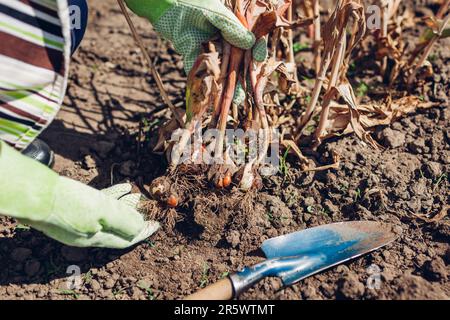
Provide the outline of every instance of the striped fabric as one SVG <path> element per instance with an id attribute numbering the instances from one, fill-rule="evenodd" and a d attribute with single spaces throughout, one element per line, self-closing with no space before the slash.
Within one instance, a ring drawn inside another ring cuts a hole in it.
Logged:
<path id="1" fill-rule="evenodd" d="M 70 21 L 67 0 L 0 0 L 0 138 L 20 150 L 25 148 L 50 124 L 59 110 L 66 91 L 71 42 L 70 37 Z"/>

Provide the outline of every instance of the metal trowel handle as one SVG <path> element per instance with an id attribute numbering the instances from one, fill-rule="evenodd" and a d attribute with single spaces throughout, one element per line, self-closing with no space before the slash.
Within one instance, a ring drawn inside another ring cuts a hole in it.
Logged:
<path id="1" fill-rule="evenodd" d="M 185 298 L 185 300 L 230 300 L 237 297 L 241 294 L 249 289 L 266 277 L 277 276 L 283 279 L 285 275 L 291 274 L 292 272 L 296 273 L 310 266 L 312 259 L 302 256 L 304 257 L 294 257 L 280 258 L 267 260 L 254 266 L 245 268 L 240 272 L 230 275 L 229 277 L 207 287 Z"/>

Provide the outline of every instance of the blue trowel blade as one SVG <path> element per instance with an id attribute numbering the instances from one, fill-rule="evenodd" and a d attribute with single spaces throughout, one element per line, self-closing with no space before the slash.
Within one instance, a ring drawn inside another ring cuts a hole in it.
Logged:
<path id="1" fill-rule="evenodd" d="M 349 222 L 337 223 L 313 228 L 270 239 L 264 242 L 261 248 L 268 259 L 279 259 L 289 261 L 292 267 L 285 269 L 277 275 L 282 278 L 285 285 L 290 285 L 307 277 L 318 272 L 362 255 L 375 250 L 390 243 L 395 240 L 398 236 L 393 230 L 392 225 L 376 222 L 366 222 Z M 296 266 L 295 260 L 302 261 Z"/>

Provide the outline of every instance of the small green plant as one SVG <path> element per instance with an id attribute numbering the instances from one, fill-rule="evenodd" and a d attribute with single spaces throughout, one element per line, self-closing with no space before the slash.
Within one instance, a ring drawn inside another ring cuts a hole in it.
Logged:
<path id="1" fill-rule="evenodd" d="M 310 84 L 313 84 L 315 80 L 311 78 L 309 78 L 305 76 L 303 76 L 302 79 Z M 309 94 L 307 97 L 307 100 L 309 96 L 309 102 L 312 98 Z"/>
<path id="2" fill-rule="evenodd" d="M 309 125 L 311 126 L 307 126 L 305 130 L 307 132 L 311 134 L 315 132 L 316 128 L 314 125 Z"/>
<path id="3" fill-rule="evenodd" d="M 429 61 L 432 63 L 436 62 L 436 61 L 438 58 L 439 57 L 435 54 L 431 54 L 428 58 L 428 62 Z"/>
<path id="4" fill-rule="evenodd" d="M 266 214 L 268 221 L 272 222 L 274 219 L 274 217 L 272 213 L 273 212 L 267 211 Z"/>
<path id="5" fill-rule="evenodd" d="M 281 156 L 280 163 L 280 172 L 285 176 L 287 176 L 289 169 L 287 165 L 287 157 L 289 153 L 290 149 L 290 147 L 289 146 L 282 157 Z"/>
<path id="6" fill-rule="evenodd" d="M 425 175 L 422 169 L 419 169 L 420 178 L 424 179 L 425 177 Z"/>
<path id="7" fill-rule="evenodd" d="M 69 296 L 73 298 L 73 299 L 77 299 L 79 298 L 79 294 L 76 291 L 68 289 L 63 289 L 58 292 L 62 295 Z"/>
<path id="8" fill-rule="evenodd" d="M 362 197 L 362 192 L 360 188 L 357 188 L 355 192 L 354 200 L 355 202 L 359 201 Z"/>
<path id="9" fill-rule="evenodd" d="M 208 264 L 206 262 L 203 267 L 203 270 L 200 282 L 200 288 L 203 288 L 207 286 L 209 282 L 208 276 L 210 268 Z"/>
<path id="10" fill-rule="evenodd" d="M 327 208 L 321 207 L 319 213 L 324 216 L 329 216 L 330 214 L 330 212 Z"/>
<path id="11" fill-rule="evenodd" d="M 363 82 L 360 82 L 356 90 L 356 93 L 358 97 L 363 97 L 367 95 L 370 89 L 369 85 Z"/>
<path id="12" fill-rule="evenodd" d="M 310 46 L 308 44 L 304 43 L 303 43 L 298 42 L 293 45 L 293 47 L 294 53 L 298 53 L 298 52 L 310 49 Z"/>
<path id="13" fill-rule="evenodd" d="M 92 272 L 90 270 L 85 274 L 83 276 L 83 282 L 86 284 L 90 284 L 92 281 Z"/>
<path id="14" fill-rule="evenodd" d="M 156 243 L 148 239 L 143 242 L 146 243 L 150 248 L 154 248 L 156 247 Z"/>
<path id="15" fill-rule="evenodd" d="M 118 296 L 122 295 L 125 291 L 125 289 L 123 288 L 117 288 L 113 290 L 112 293 L 114 297 L 114 299 L 116 299 L 117 301 L 118 297 Z"/>
<path id="16" fill-rule="evenodd" d="M 316 209 L 315 207 L 311 205 L 312 206 L 309 206 L 306 208 L 307 212 L 312 214 L 315 213 Z"/>
<path id="17" fill-rule="evenodd" d="M 441 175 L 434 183 L 433 191 L 437 189 L 440 185 L 443 182 L 448 179 L 448 177 L 447 173 L 445 173 Z"/>
<path id="18" fill-rule="evenodd" d="M 26 231 L 30 230 L 30 227 L 26 225 L 22 224 L 17 224 L 14 229 L 16 231 Z"/>
<path id="19" fill-rule="evenodd" d="M 342 183 L 341 183 L 338 188 L 339 190 L 340 191 L 344 193 L 347 193 L 349 189 L 350 188 L 346 185 Z"/>
<path id="20" fill-rule="evenodd" d="M 307 95 L 309 96 L 306 96 L 305 101 L 308 105 L 309 104 L 311 100 L 311 95 Z"/>
<path id="21" fill-rule="evenodd" d="M 145 291 L 147 296 L 147 299 L 152 301 L 155 300 L 155 296 L 153 291 L 154 290 L 142 283 L 139 283 L 137 287 Z"/>

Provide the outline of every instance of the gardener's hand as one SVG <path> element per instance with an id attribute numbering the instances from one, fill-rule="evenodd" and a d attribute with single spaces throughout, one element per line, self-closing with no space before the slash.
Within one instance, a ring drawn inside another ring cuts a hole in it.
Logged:
<path id="1" fill-rule="evenodd" d="M 145 221 L 140 213 L 135 209 L 140 199 L 141 194 L 131 194 L 131 185 L 127 184 L 119 185 L 103 191 L 99 191 L 73 180 L 59 176 L 54 172 L 41 164 L 22 155 L 8 146 L 0 140 L 0 215 L 6 215 L 16 218 L 23 223 L 27 224 L 54 239 L 68 245 L 82 247 L 126 248 L 146 239 L 159 228 L 159 224 L 155 222 Z"/>
<path id="2" fill-rule="evenodd" d="M 205 42 L 215 35 L 219 30 L 224 38 L 232 45 L 246 50 L 252 48 L 255 42 L 255 38 L 253 34 L 245 28 L 233 13 L 223 5 L 220 0 L 125 0 L 129 7 L 138 15 L 148 18 L 158 32 L 166 39 L 172 41 L 176 51 L 184 57 L 184 62 L 186 73 L 190 71 L 201 49 L 201 44 Z"/>

